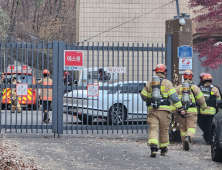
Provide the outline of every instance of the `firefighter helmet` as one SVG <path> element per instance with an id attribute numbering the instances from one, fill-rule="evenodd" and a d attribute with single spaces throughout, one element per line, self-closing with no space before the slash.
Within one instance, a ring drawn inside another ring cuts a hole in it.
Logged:
<path id="1" fill-rule="evenodd" d="M 183 78 L 186 79 L 192 80 L 193 76 L 193 72 L 190 70 L 186 70 L 183 75 Z"/>
<path id="2" fill-rule="evenodd" d="M 43 72 L 43 74 L 47 74 L 50 75 L 50 73 L 46 68 Z"/>
<path id="3" fill-rule="evenodd" d="M 213 79 L 211 74 L 208 73 L 204 74 L 204 75 L 202 79 L 204 81 L 208 81 L 206 80 L 212 81 L 212 79 Z"/>
<path id="4" fill-rule="evenodd" d="M 199 77 L 199 78 L 203 78 L 203 76 L 207 73 L 201 73 Z"/>
<path id="5" fill-rule="evenodd" d="M 65 72 L 64 75 L 65 76 L 69 75 L 68 76 L 71 74 L 69 72 Z"/>
<path id="6" fill-rule="evenodd" d="M 167 71 L 167 70 L 166 66 L 162 64 L 158 64 L 155 69 L 154 71 L 157 73 L 163 73 Z"/>

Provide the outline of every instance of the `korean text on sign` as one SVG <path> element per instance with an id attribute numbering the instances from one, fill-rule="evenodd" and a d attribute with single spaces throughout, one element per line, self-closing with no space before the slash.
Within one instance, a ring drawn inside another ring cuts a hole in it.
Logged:
<path id="1" fill-rule="evenodd" d="M 125 73 L 126 72 L 126 68 L 124 67 L 110 67 L 108 68 L 107 69 L 107 73 Z"/>
<path id="2" fill-rule="evenodd" d="M 79 50 L 64 50 L 64 70 L 80 70 L 84 68 L 84 52 Z"/>

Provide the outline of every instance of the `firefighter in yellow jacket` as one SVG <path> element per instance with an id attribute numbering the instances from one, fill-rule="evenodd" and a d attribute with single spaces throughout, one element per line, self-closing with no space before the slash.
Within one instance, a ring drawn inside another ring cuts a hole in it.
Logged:
<path id="1" fill-rule="evenodd" d="M 197 110 L 196 101 L 199 103 L 200 107 L 204 110 L 206 109 L 206 105 L 204 95 L 196 85 L 192 84 L 193 75 L 192 71 L 188 70 L 186 70 L 183 75 L 184 81 L 185 82 L 178 86 L 177 85 L 176 90 L 178 95 L 181 100 L 184 109 L 186 114 L 184 118 L 180 117 L 179 118 L 180 130 L 182 143 L 184 148 L 187 152 L 190 148 L 190 143 L 196 131 L 197 119 Z"/>
<path id="2" fill-rule="evenodd" d="M 203 123 L 203 125 L 202 129 L 204 133 L 204 138 L 207 144 L 210 145 L 210 141 L 211 125 L 213 119 L 215 114 L 216 114 L 216 108 L 222 108 L 222 105 L 220 92 L 217 87 L 215 87 L 212 83 L 212 79 L 213 81 L 212 75 L 208 73 L 205 73 L 202 78 L 204 86 L 203 84 L 202 86 L 201 84 L 200 89 L 204 95 L 206 102 L 207 106 L 206 110 L 204 110 L 200 108 L 200 112 L 199 117 L 198 116 L 199 121 Z"/>
<path id="3" fill-rule="evenodd" d="M 173 88 L 172 84 L 169 80 L 165 79 L 167 72 L 166 66 L 162 64 L 158 64 L 155 69 L 156 74 L 157 75 L 152 78 L 152 81 L 148 81 L 146 85 L 143 89 L 141 93 L 141 97 L 143 101 L 146 101 L 148 108 L 148 116 L 147 121 L 149 125 L 149 133 L 148 146 L 150 146 L 151 152 L 150 158 L 151 157 L 156 157 L 156 151 L 157 153 L 159 146 L 161 150 L 161 155 L 165 155 L 166 154 L 168 150 L 169 140 L 169 135 L 168 133 L 169 125 L 171 121 L 171 115 L 170 113 L 171 109 L 171 105 L 169 99 L 170 98 L 171 99 L 178 110 L 180 110 L 181 114 L 186 114 L 183 110 L 182 105 L 176 92 L 175 88 Z M 158 135 L 158 130 L 159 132 L 159 138 Z"/>
<path id="4" fill-rule="evenodd" d="M 18 97 L 16 95 L 16 88 L 12 88 L 12 95 L 11 99 L 12 103 L 12 113 L 14 113 L 16 109 L 16 105 L 17 105 L 17 109 L 18 113 L 21 113 L 21 105 L 19 104 Z M 19 80 L 16 81 L 16 79 L 17 79 L 15 75 L 13 75 L 12 80 L 12 84 L 17 85 L 15 84 L 19 83 Z"/>
<path id="5" fill-rule="evenodd" d="M 43 89 L 43 95 L 41 91 L 40 96 L 41 101 L 42 99 L 42 103 L 44 118 L 43 122 L 46 123 L 48 123 L 50 119 L 49 116 L 48 112 L 52 101 L 52 89 L 50 87 L 44 88 Z M 38 84 L 47 85 L 52 85 L 52 79 L 49 77 L 50 73 L 46 68 L 43 72 L 43 78 L 44 76 L 43 80 L 39 80 L 38 83 Z"/>

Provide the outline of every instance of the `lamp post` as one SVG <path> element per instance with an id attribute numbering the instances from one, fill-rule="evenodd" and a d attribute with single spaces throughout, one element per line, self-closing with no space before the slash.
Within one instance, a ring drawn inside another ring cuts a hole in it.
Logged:
<path id="1" fill-rule="evenodd" d="M 192 19 L 190 19 L 190 16 L 185 13 L 181 13 L 180 15 L 179 5 L 179 1 L 177 0 L 176 1 L 176 3 L 177 15 L 173 17 L 175 18 L 166 21 L 166 35 L 165 37 L 170 34 L 172 35 L 172 60 L 170 64 L 172 67 L 171 66 L 172 73 L 171 75 L 172 79 L 172 83 L 176 86 L 182 83 L 182 71 L 179 71 L 179 64 L 178 51 L 178 47 L 185 45 L 192 47 L 193 45 L 192 23 Z M 167 42 L 167 40 L 166 38 L 165 42 Z M 167 62 L 167 58 L 166 56 L 166 60 Z"/>

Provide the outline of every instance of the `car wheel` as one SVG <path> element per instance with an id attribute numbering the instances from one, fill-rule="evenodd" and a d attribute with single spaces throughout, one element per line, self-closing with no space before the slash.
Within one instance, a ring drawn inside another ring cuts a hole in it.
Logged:
<path id="1" fill-rule="evenodd" d="M 213 161 L 220 162 L 222 161 L 222 149 L 219 148 L 219 144 L 217 136 L 216 129 L 213 129 L 211 136 L 211 156 Z"/>
<path id="2" fill-rule="evenodd" d="M 117 103 L 113 105 L 109 110 L 109 114 L 107 119 L 110 125 L 119 125 L 123 124 L 126 118 L 127 112 L 126 107 L 121 104 L 117 104 Z"/>
<path id="3" fill-rule="evenodd" d="M 82 121 L 84 125 L 87 125 L 87 120 L 88 120 L 88 125 L 92 125 L 92 117 L 90 116 L 89 115 L 87 119 L 87 117 L 88 116 L 83 116 L 83 118 L 80 114 L 79 117 L 78 117 L 80 121 Z"/>

